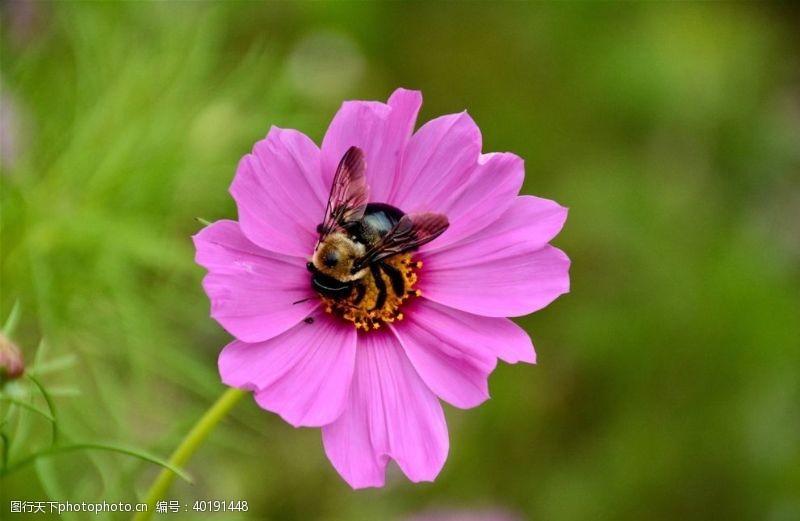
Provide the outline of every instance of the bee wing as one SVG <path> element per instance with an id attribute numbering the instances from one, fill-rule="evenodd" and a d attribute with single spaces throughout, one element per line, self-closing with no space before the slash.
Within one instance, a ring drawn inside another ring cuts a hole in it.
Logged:
<path id="1" fill-rule="evenodd" d="M 388 257 L 415 249 L 433 240 L 444 232 L 450 226 L 446 215 L 434 213 L 405 214 L 389 232 L 374 245 L 368 249 L 364 256 L 356 260 L 353 270 L 357 271 L 373 263 Z"/>
<path id="2" fill-rule="evenodd" d="M 342 158 L 335 173 L 327 205 L 323 222 L 318 229 L 320 236 L 320 241 L 337 228 L 347 222 L 360 220 L 363 216 L 368 200 L 368 188 L 365 176 L 366 165 L 363 150 L 354 146 L 349 148 Z"/>

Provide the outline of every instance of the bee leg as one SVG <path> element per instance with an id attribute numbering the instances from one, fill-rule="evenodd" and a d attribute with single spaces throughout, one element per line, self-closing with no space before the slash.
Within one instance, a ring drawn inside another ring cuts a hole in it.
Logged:
<path id="1" fill-rule="evenodd" d="M 357 306 L 363 299 L 365 295 L 366 291 L 366 286 L 360 282 L 355 284 L 356 296 L 352 303 Z"/>
<path id="2" fill-rule="evenodd" d="M 386 273 L 390 280 L 394 294 L 398 297 L 402 297 L 405 293 L 405 281 L 400 271 L 393 266 L 381 261 L 380 266 L 384 273 Z"/>
<path id="3" fill-rule="evenodd" d="M 373 310 L 381 309 L 385 303 L 387 295 L 387 289 L 379 267 L 376 263 L 375 264 L 370 265 L 370 271 L 374 280 L 375 285 L 378 290 L 378 294 L 376 300 Z"/>

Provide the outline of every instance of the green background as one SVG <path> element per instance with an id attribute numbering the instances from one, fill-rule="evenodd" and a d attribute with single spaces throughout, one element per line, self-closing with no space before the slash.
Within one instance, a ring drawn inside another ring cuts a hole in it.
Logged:
<path id="1" fill-rule="evenodd" d="M 412 485 L 392 466 L 384 489 L 352 492 L 327 462 L 317 429 L 293 429 L 246 398 L 187 465 L 196 484 L 176 483 L 168 497 L 186 503 L 204 499 L 247 500 L 249 513 L 208 515 L 208 519 L 356 520 L 396 519 L 433 509 L 504 509 L 528 520 L 800 519 L 800 54 L 800 11 L 782 4 L 287 3 L 175 3 L 2 3 L 1 80 L 5 138 L 16 141 L 2 161 L 1 319 L 19 302 L 20 322 L 13 335 L 31 370 L 52 394 L 64 440 L 114 442 L 164 457 L 222 390 L 216 368 L 216 355 L 230 337 L 210 319 L 190 238 L 204 219 L 236 218 L 227 190 L 238 160 L 273 125 L 300 129 L 318 142 L 342 99 L 385 99 L 398 86 L 421 89 L 425 99 L 419 122 L 467 108 L 482 130 L 485 151 L 513 151 L 527 160 L 524 192 L 551 198 L 570 208 L 568 223 L 554 242 L 572 258 L 572 292 L 522 322 L 538 347 L 539 365 L 500 366 L 490 379 L 491 400 L 473 411 L 446 407 L 451 443 L 449 460 L 435 483 Z M 8 516 L 8 500 L 137 501 L 159 469 L 136 458 L 95 450 L 44 458 L 0 479 L 0 517 Z M 50 446 L 49 421 L 0 401 L 1 430 L 11 441 L 11 463 Z M 6 385 L 2 395 L 47 408 L 28 379 Z M 97 519 L 86 513 L 64 519 Z"/>

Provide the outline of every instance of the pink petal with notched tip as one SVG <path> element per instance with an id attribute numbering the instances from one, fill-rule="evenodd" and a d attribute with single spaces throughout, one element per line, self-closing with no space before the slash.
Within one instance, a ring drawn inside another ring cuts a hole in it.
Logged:
<path id="1" fill-rule="evenodd" d="M 317 298 L 295 304 L 299 300 L 315 296 L 310 287 L 309 276 L 303 259 L 269 252 L 252 243 L 242 232 L 237 222 L 222 220 L 207 226 L 193 237 L 196 249 L 196 262 L 207 269 L 208 273 L 203 280 L 203 286 L 211 301 L 211 316 L 236 338 L 250 343 L 267 340 L 287 330 L 302 320 L 320 304 Z"/>
<path id="2" fill-rule="evenodd" d="M 385 469 L 389 459 L 393 459 L 412 482 L 432 481 L 441 470 L 447 455 L 449 443 L 447 429 L 441 405 L 436 397 L 420 379 L 392 332 L 381 330 L 359 336 L 356 357 L 356 368 L 347 406 L 341 416 L 333 423 L 322 428 L 323 440 L 326 453 L 336 469 L 353 488 L 383 486 Z"/>
<path id="3" fill-rule="evenodd" d="M 417 372 L 428 387 L 441 399 L 459 408 L 472 408 L 489 398 L 488 387 L 488 376 L 496 367 L 496 356 L 485 346 L 487 335 L 468 329 L 467 325 L 459 321 L 450 314 L 441 312 L 437 304 L 422 301 L 408 307 L 405 313 L 408 318 L 392 325 L 392 329 Z"/>
<path id="4" fill-rule="evenodd" d="M 479 231 L 492 225 L 511 205 L 516 199 L 524 179 L 524 161 L 512 153 L 492 153 L 481 155 L 473 169 L 462 182 L 463 187 L 458 189 L 450 198 L 443 197 L 436 211 L 447 214 L 450 224 L 449 228 L 436 240 L 426 245 L 425 249 L 432 251 L 442 249 Z"/>
<path id="5" fill-rule="evenodd" d="M 490 227 L 485 230 L 474 228 L 452 246 L 461 246 L 468 243 L 484 241 L 489 234 L 500 241 L 504 241 L 510 244 L 524 243 L 530 248 L 546 245 L 560 232 L 567 218 L 568 209 L 551 200 L 529 195 L 525 195 L 512 198 L 505 211 L 492 221 Z M 443 246 L 438 243 L 438 239 L 422 248 L 425 252 L 431 252 L 448 249 L 452 243 Z M 474 216 L 470 214 L 466 219 L 470 219 Z"/>
<path id="6" fill-rule="evenodd" d="M 230 191 L 237 204 L 239 219 L 244 234 L 253 242 L 265 249 L 278 253 L 306 257 L 312 251 L 317 239 L 316 226 L 323 220 L 325 208 L 330 187 L 325 185 L 320 174 L 320 152 L 310 139 L 300 132 L 272 127 L 265 139 L 256 143 L 252 153 L 243 157 L 239 163 Z"/>
<path id="7" fill-rule="evenodd" d="M 563 252 L 546 244 L 562 227 L 567 211 L 551 201 L 532 197 L 519 197 L 493 225 L 457 243 L 440 250 L 422 253 L 424 268 L 418 286 L 426 298 L 451 307 L 479 315 L 494 317 L 519 316 L 539 310 L 569 290 L 569 260 Z"/>
<path id="8" fill-rule="evenodd" d="M 276 413 L 293 426 L 323 426 L 337 419 L 343 410 L 352 379 L 356 352 L 356 330 L 348 324 L 342 324 L 326 313 L 318 310 L 313 316 L 313 323 L 301 322 L 286 332 L 267 341 L 251 344 L 235 341 L 227 345 L 220 355 L 218 363 L 222 380 L 226 385 L 255 391 L 255 400 L 263 408 Z"/>
<path id="9" fill-rule="evenodd" d="M 407 213 L 428 211 L 441 212 L 463 188 L 468 176 L 477 163 L 481 148 L 481 136 L 478 128 L 466 112 L 438 117 L 425 124 L 412 136 L 405 154 L 401 174 L 397 179 L 390 203 Z"/>
<path id="10" fill-rule="evenodd" d="M 437 396 L 452 405 L 461 408 L 469 408 L 477 406 L 488 398 L 488 376 L 495 369 L 497 357 L 513 364 L 518 361 L 535 362 L 535 355 L 531 341 L 525 331 L 508 319 L 478 316 L 444 306 L 423 298 L 408 304 L 405 319 L 391 326 L 420 377 Z"/>
<path id="11" fill-rule="evenodd" d="M 321 179 L 329 187 L 335 171 L 342 157 L 349 147 L 356 146 L 364 150 L 366 161 L 366 176 L 370 191 L 370 202 L 387 202 L 393 184 L 398 176 L 405 148 L 411 135 L 422 100 L 421 92 L 402 89 L 397 89 L 390 97 L 387 104 L 377 102 L 357 101 L 344 102 L 330 124 L 322 143 L 322 164 Z"/>

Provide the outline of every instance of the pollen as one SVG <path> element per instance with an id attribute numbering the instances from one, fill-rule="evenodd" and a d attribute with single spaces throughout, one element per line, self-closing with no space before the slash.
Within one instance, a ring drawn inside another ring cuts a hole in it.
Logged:
<path id="1" fill-rule="evenodd" d="M 419 297 L 422 293 L 417 289 L 413 288 L 418 279 L 416 271 L 423 266 L 421 262 L 412 260 L 410 252 L 388 258 L 383 261 L 390 268 L 377 270 L 383 284 L 377 283 L 371 270 L 360 280 L 363 290 L 354 289 L 348 298 L 337 300 L 321 296 L 325 311 L 353 323 L 357 330 L 372 331 L 380 329 L 382 324 L 391 323 L 405 319 L 401 309 L 404 303 L 411 297 Z M 403 285 L 402 296 L 395 293 L 396 279 L 393 284 L 392 276 L 386 273 L 392 269 L 396 271 L 402 279 Z"/>

